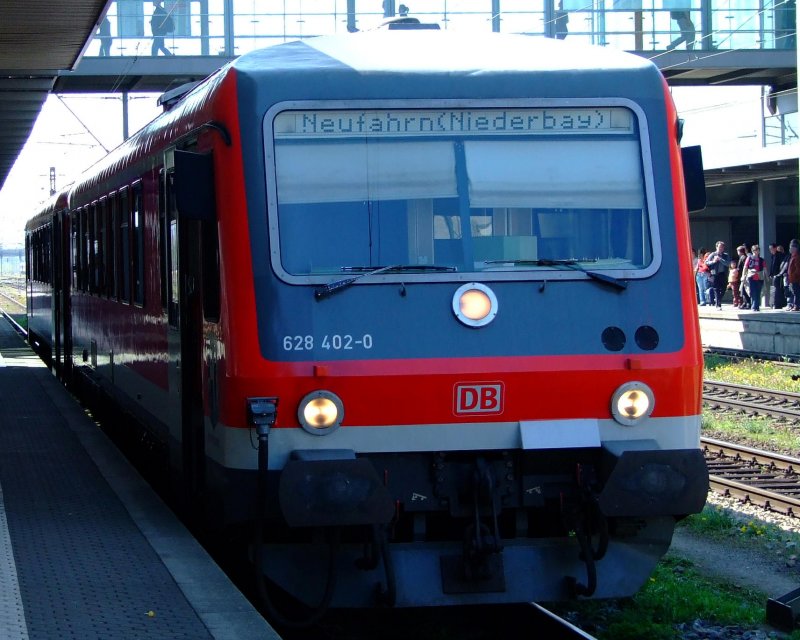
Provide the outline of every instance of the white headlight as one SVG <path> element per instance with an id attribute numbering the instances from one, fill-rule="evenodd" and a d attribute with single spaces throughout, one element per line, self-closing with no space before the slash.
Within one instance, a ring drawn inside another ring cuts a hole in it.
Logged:
<path id="1" fill-rule="evenodd" d="M 453 311 L 458 319 L 464 324 L 471 327 L 480 327 L 492 322 L 498 311 L 498 303 L 494 292 L 488 287 L 480 283 L 469 283 L 458 288 L 454 294 L 452 302 Z"/>
<path id="2" fill-rule="evenodd" d="M 306 395 L 301 401 L 298 408 L 298 419 L 304 430 L 315 435 L 324 435 L 333 431 L 340 425 L 344 417 L 343 404 L 340 398 L 331 392 L 320 390 Z"/>
<path id="3" fill-rule="evenodd" d="M 652 391 L 645 383 L 633 381 L 624 384 L 617 389 L 612 397 L 611 404 L 611 411 L 615 420 L 624 426 L 633 426 L 650 415 L 654 407 L 654 395 Z"/>

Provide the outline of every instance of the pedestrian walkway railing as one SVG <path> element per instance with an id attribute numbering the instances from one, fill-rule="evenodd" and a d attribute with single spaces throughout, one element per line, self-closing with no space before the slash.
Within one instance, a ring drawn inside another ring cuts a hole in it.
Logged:
<path id="1" fill-rule="evenodd" d="M 490 31 L 565 38 L 637 52 L 679 50 L 763 50 L 796 48 L 795 0 L 426 0 L 415 7 L 411 1 L 408 15 L 440 25 L 441 29 L 473 32 Z M 291 40 L 374 28 L 406 6 L 395 7 L 395 0 L 323 0 L 274 3 L 239 0 L 166 0 L 164 7 L 172 18 L 175 29 L 164 37 L 164 46 L 171 55 L 235 57 L 251 50 Z M 154 5 L 148 0 L 117 0 L 110 5 L 106 22 L 89 45 L 86 56 L 141 57 L 165 53 L 156 49 L 150 23 Z"/>

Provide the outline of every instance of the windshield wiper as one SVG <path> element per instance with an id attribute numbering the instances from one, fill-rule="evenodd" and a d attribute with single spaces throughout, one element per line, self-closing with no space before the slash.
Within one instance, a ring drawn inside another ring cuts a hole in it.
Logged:
<path id="1" fill-rule="evenodd" d="M 352 266 L 342 267 L 342 271 L 347 272 L 358 272 L 358 275 L 329 283 L 315 290 L 314 295 L 317 300 L 328 297 L 339 291 L 348 287 L 361 278 L 388 272 L 399 272 L 410 273 L 417 272 L 421 273 L 430 272 L 455 272 L 457 267 L 436 265 L 390 265 L 388 266 Z"/>
<path id="2" fill-rule="evenodd" d="M 565 266 L 576 271 L 578 271 L 599 282 L 603 283 L 619 290 L 623 290 L 627 288 L 627 283 L 612 276 L 583 268 L 579 262 L 596 262 L 596 259 L 579 260 L 573 259 L 552 259 L 544 258 L 535 260 L 496 260 L 486 261 L 486 264 L 505 264 L 539 266 Z"/>
<path id="3" fill-rule="evenodd" d="M 370 275 L 378 271 L 417 272 L 453 272 L 458 269 L 453 266 L 431 265 L 393 265 L 388 267 L 378 266 L 350 266 L 342 267 L 340 271 L 347 272 L 365 272 L 365 275 Z"/>
<path id="4" fill-rule="evenodd" d="M 576 265 L 579 261 L 575 259 L 554 259 L 545 258 L 541 259 L 502 259 L 485 261 L 484 264 L 506 264 L 521 265 L 544 266 L 567 265 Z M 597 259 L 586 259 L 579 262 L 597 262 Z"/>

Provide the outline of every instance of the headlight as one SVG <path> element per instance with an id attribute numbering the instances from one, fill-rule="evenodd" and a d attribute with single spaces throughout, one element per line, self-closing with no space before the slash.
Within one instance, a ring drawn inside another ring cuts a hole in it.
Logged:
<path id="1" fill-rule="evenodd" d="M 464 324 L 471 327 L 480 327 L 492 322 L 498 311 L 498 303 L 494 292 L 488 287 L 480 283 L 469 283 L 458 288 L 454 294 L 452 302 L 453 311 L 458 319 Z"/>
<path id="2" fill-rule="evenodd" d="M 344 417 L 343 404 L 340 398 L 331 392 L 320 390 L 306 395 L 301 401 L 298 408 L 298 419 L 303 429 L 315 435 L 324 435 L 333 431 L 340 425 Z"/>
<path id="3" fill-rule="evenodd" d="M 621 385 L 612 396 L 611 407 L 612 415 L 617 422 L 626 426 L 633 426 L 651 414 L 654 407 L 654 395 L 652 391 L 645 383 L 634 381 Z"/>

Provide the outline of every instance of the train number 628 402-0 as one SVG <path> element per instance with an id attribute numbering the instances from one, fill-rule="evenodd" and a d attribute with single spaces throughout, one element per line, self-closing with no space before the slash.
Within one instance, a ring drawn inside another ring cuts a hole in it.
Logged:
<path id="1" fill-rule="evenodd" d="M 311 351 L 316 348 L 320 348 L 324 350 L 336 350 L 371 349 L 373 345 L 373 339 L 371 334 L 364 334 L 358 337 L 348 334 L 325 334 L 320 338 L 316 338 L 312 335 L 304 335 L 284 336 L 283 341 L 283 349 L 286 351 Z"/>

